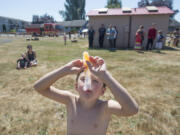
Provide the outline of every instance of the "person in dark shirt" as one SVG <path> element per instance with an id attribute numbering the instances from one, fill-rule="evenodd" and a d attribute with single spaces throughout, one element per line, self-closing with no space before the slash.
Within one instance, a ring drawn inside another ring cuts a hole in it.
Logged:
<path id="1" fill-rule="evenodd" d="M 15 68 L 20 69 L 26 69 L 28 65 L 28 61 L 25 54 L 23 52 L 21 55 L 21 59 L 20 57 L 17 61 L 17 67 Z"/>
<path id="2" fill-rule="evenodd" d="M 103 48 L 104 38 L 106 33 L 106 29 L 104 25 L 103 23 L 99 29 L 99 44 L 100 48 Z"/>
<path id="3" fill-rule="evenodd" d="M 157 31 L 155 27 L 155 24 L 152 24 L 152 27 L 149 29 L 148 34 L 148 40 L 146 48 L 146 50 L 152 50 L 153 48 L 153 44 L 156 37 Z"/>
<path id="4" fill-rule="evenodd" d="M 94 36 L 95 32 L 92 26 L 91 26 L 89 30 L 88 31 L 88 36 L 89 44 L 89 48 L 93 48 L 93 44 Z"/>
<path id="5" fill-rule="evenodd" d="M 118 35 L 118 31 L 116 26 L 114 26 L 114 30 L 116 31 L 114 39 L 114 46 L 113 46 L 115 50 L 116 48 L 116 42 Z"/>
<path id="6" fill-rule="evenodd" d="M 31 66 L 37 66 L 36 53 L 36 52 L 32 50 L 32 45 L 28 45 L 27 47 L 28 51 L 27 50 L 26 56 L 28 61 L 28 65 Z"/>
<path id="7" fill-rule="evenodd" d="M 69 38 L 70 41 L 71 39 L 71 32 L 68 32 Z"/>

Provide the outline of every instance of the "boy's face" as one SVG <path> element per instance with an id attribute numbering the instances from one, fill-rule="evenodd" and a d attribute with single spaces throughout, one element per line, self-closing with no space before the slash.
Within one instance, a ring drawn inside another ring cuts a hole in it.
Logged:
<path id="1" fill-rule="evenodd" d="M 95 100 L 99 98 L 100 96 L 104 94 L 105 90 L 104 86 L 103 88 L 103 83 L 100 79 L 95 76 L 91 74 L 91 89 L 86 91 L 83 90 L 85 83 L 85 74 L 86 73 L 82 72 L 79 77 L 77 81 L 76 88 L 76 89 L 78 92 L 81 98 L 85 99 L 86 100 Z"/>
<path id="2" fill-rule="evenodd" d="M 32 51 L 32 48 L 30 47 L 26 48 L 29 50 L 27 51 Z"/>

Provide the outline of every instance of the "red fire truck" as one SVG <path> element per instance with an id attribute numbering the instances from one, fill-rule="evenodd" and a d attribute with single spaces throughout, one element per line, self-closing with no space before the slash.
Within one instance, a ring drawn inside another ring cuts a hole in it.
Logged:
<path id="1" fill-rule="evenodd" d="M 34 36 L 58 36 L 60 31 L 59 29 L 56 29 L 57 24 L 53 23 L 47 23 L 43 24 L 32 24 L 26 27 L 26 30 L 27 34 Z"/>

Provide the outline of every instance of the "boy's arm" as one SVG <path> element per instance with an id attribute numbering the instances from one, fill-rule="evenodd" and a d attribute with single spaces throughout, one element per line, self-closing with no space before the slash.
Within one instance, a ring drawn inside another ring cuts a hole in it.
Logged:
<path id="1" fill-rule="evenodd" d="M 91 57 L 90 56 L 91 61 L 94 64 L 91 64 L 87 61 L 88 66 L 91 72 L 95 75 L 99 77 L 110 89 L 116 100 L 117 101 L 110 100 L 107 105 L 107 109 L 110 114 L 114 114 L 120 116 L 130 116 L 136 114 L 138 111 L 138 106 L 136 102 L 122 85 L 117 82 L 106 69 L 106 67 L 103 59 L 96 57 L 95 58 Z"/>
<path id="2" fill-rule="evenodd" d="M 112 114 L 114 114 L 118 116 L 130 116 L 136 114 L 138 111 L 138 106 L 136 102 L 127 91 L 124 87 L 120 84 L 111 76 L 109 72 L 105 71 L 103 77 L 103 81 L 110 89 L 112 93 L 116 100 L 117 101 L 109 100 L 108 103 L 108 111 Z"/>
<path id="3" fill-rule="evenodd" d="M 49 73 L 36 82 L 34 86 L 35 90 L 40 93 L 40 94 L 58 102 L 60 102 L 67 105 L 71 100 L 74 96 L 73 94 L 67 91 L 59 90 L 53 87 L 52 88 L 52 84 L 56 82 L 59 79 L 69 74 L 77 73 L 78 72 L 82 70 L 82 68 L 81 68 L 83 64 L 82 63 L 80 60 L 76 60 L 76 61 L 71 62 L 64 66 L 60 68 Z"/>

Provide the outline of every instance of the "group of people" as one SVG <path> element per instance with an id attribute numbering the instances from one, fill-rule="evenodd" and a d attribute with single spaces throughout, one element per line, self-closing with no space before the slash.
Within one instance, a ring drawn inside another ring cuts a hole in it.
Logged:
<path id="1" fill-rule="evenodd" d="M 153 23 L 151 28 L 149 28 L 147 38 L 148 38 L 146 47 L 144 49 L 148 50 L 146 51 L 154 49 L 155 48 L 159 50 L 162 49 L 163 45 L 164 39 L 165 38 L 161 30 L 157 31 L 156 27 L 155 29 L 155 23 L 154 25 Z M 143 44 L 145 37 L 144 26 L 140 25 L 140 26 L 136 33 L 135 40 L 135 48 L 136 50 L 140 50 L 143 49 L 144 45 L 143 47 Z M 156 44 L 154 48 L 154 42 L 156 39 Z"/>
<path id="2" fill-rule="evenodd" d="M 148 31 L 148 33 L 147 38 L 148 38 L 146 47 L 143 49 L 150 50 L 151 50 L 155 48 L 156 49 L 159 51 L 162 49 L 165 37 L 163 34 L 164 33 L 160 30 L 158 30 L 155 28 L 155 24 L 152 24 L 152 26 Z M 135 40 L 136 38 L 135 48 L 136 50 L 140 50 L 144 48 L 143 44 L 145 37 L 144 28 L 141 24 L 140 26 L 136 33 L 136 37 Z M 171 36 L 171 40 L 173 40 L 173 45 L 174 47 L 178 47 L 179 41 L 180 33 L 178 28 L 176 28 L 176 29 L 173 33 L 172 38 Z M 155 47 L 154 45 L 154 41 L 156 41 Z"/>
<path id="3" fill-rule="evenodd" d="M 17 61 L 17 67 L 15 68 L 20 69 L 25 69 L 29 67 L 36 66 L 37 66 L 36 53 L 36 52 L 32 50 L 32 45 L 28 45 L 27 48 L 27 52 L 26 53 L 22 53 L 21 56 Z"/>
<path id="4" fill-rule="evenodd" d="M 110 46 L 111 49 L 115 49 L 116 47 L 116 41 L 118 33 L 118 31 L 116 27 L 117 26 L 112 26 L 111 23 L 107 29 L 106 29 L 104 25 L 105 24 L 101 24 L 101 26 L 98 30 L 99 34 L 99 48 L 103 48 L 104 46 L 104 39 L 106 35 L 109 42 Z M 94 47 L 93 46 L 93 44 L 94 36 L 95 32 L 92 26 L 91 26 L 89 30 L 88 31 L 89 47 L 90 48 Z"/>
<path id="5" fill-rule="evenodd" d="M 172 46 L 177 47 L 178 47 L 179 43 L 180 34 L 179 29 L 180 28 L 176 28 L 174 32 L 169 33 L 169 35 L 168 46 L 174 45 Z"/>
<path id="6" fill-rule="evenodd" d="M 149 50 L 156 49 L 160 50 L 162 49 L 165 37 L 162 31 L 155 28 L 155 24 L 153 23 L 151 27 L 149 28 L 147 36 L 147 42 L 146 46 L 143 45 L 144 39 L 145 41 L 145 37 L 144 26 L 142 25 L 140 25 L 138 30 L 136 31 L 135 38 L 135 44 L 134 49 L 136 50 L 140 50 L 144 49 L 148 51 Z M 116 42 L 118 34 L 118 30 L 117 30 L 116 26 L 112 26 L 111 23 L 107 29 L 105 28 L 104 24 L 102 24 L 98 31 L 99 33 L 99 48 L 103 48 L 104 40 L 105 36 L 106 36 L 109 42 L 109 46 L 111 49 L 115 49 L 116 47 Z M 95 31 L 92 26 L 91 26 L 89 30 L 88 29 L 89 44 L 89 48 L 91 48 L 93 47 L 93 43 L 95 32 Z M 178 27 L 175 32 L 173 34 L 173 45 L 177 47 L 179 43 L 179 39 L 180 35 Z M 155 40 L 156 42 L 155 47 L 154 44 Z"/>

